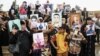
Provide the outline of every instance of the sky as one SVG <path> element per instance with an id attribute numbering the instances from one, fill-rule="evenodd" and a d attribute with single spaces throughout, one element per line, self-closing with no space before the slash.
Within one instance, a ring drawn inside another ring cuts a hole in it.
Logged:
<path id="1" fill-rule="evenodd" d="M 96 11 L 96 10 L 100 10 L 100 0 L 49 0 L 50 2 L 51 3 L 54 4 L 54 7 L 56 4 L 62 4 L 64 1 L 66 4 L 70 4 L 71 5 L 71 7 L 75 7 L 76 5 L 79 5 L 83 9 L 84 7 L 86 7 L 88 11 Z M 11 7 L 12 3 L 14 0 L 0 0 L 0 4 L 3 4 L 3 7 L 2 10 L 7 11 L 10 9 L 10 7 Z M 17 0 L 17 3 L 18 5 L 21 5 L 23 1 L 27 1 L 28 4 L 32 3 L 32 4 L 35 4 L 36 1 L 38 0 Z M 43 4 L 46 3 L 47 0 L 39 0 L 41 4 Z M 54 8 L 55 8 L 55 7 Z"/>

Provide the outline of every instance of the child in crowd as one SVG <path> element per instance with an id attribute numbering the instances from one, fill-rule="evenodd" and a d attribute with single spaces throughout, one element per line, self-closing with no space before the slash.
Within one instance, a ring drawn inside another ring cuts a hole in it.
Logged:
<path id="1" fill-rule="evenodd" d="M 50 56 L 51 55 L 50 46 L 48 42 L 48 35 L 46 34 L 44 34 L 44 46 L 39 49 L 34 49 L 34 41 L 33 43 L 32 47 L 33 45 L 32 56 Z"/>
<path id="2" fill-rule="evenodd" d="M 44 43 L 45 43 L 43 48 L 41 48 L 41 56 L 50 56 L 51 55 L 50 46 L 48 42 L 48 35 L 46 34 L 44 34 Z"/>
<path id="3" fill-rule="evenodd" d="M 68 56 L 68 42 L 66 41 L 67 35 L 65 28 L 62 26 L 61 28 L 60 26 L 57 34 L 54 35 L 56 36 L 52 36 L 51 42 L 53 46 L 57 51 L 57 56 Z M 54 41 L 56 41 L 57 45 L 56 47 L 53 42 Z"/>

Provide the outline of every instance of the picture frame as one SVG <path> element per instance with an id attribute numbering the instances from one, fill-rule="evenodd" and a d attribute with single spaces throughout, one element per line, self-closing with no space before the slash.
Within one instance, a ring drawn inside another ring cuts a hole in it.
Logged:
<path id="1" fill-rule="evenodd" d="M 14 25 L 15 23 L 18 27 L 20 31 L 21 29 L 21 24 L 19 19 L 14 19 L 16 20 L 10 20 L 8 23 L 10 33 L 12 30 L 13 23 Z"/>
<path id="2" fill-rule="evenodd" d="M 52 24 L 55 26 L 53 27 L 61 27 L 62 25 L 62 15 L 61 14 L 63 13 L 59 12 L 61 13 L 52 13 L 52 18 L 51 16 L 52 20 Z"/>
<path id="3" fill-rule="evenodd" d="M 77 24 L 75 23 L 80 24 L 81 22 L 81 20 L 80 13 L 71 13 L 69 16 L 69 26 L 72 27 L 74 23 Z"/>
<path id="4" fill-rule="evenodd" d="M 38 23 L 37 26 L 38 30 L 47 30 L 48 29 L 48 25 L 47 22 L 43 22 L 45 23 Z"/>
<path id="5" fill-rule="evenodd" d="M 33 36 L 34 48 L 33 46 L 34 50 L 39 49 L 41 49 L 44 45 L 44 37 L 43 32 L 39 32 L 41 33 L 34 33 Z"/>

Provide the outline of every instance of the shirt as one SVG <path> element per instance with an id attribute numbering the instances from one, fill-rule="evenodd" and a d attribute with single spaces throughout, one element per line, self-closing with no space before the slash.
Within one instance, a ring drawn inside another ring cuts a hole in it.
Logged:
<path id="1" fill-rule="evenodd" d="M 64 33 L 64 35 L 59 33 L 58 32 L 55 36 L 57 37 L 54 38 L 57 43 L 57 48 L 58 46 L 57 53 L 63 53 L 67 51 L 68 51 L 68 44 L 69 43 L 65 42 L 65 40 L 67 33 Z"/>
<path id="2" fill-rule="evenodd" d="M 74 33 L 71 33 L 69 36 L 70 40 L 69 45 L 69 52 L 73 54 L 79 54 L 81 50 L 81 46 L 80 45 L 82 40 L 86 40 L 85 39 L 81 33 L 77 34 L 79 35 L 74 35 Z"/>

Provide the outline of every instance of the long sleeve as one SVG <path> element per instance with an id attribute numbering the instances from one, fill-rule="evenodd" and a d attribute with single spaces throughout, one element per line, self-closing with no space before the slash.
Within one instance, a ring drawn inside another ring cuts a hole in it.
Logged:
<path id="1" fill-rule="evenodd" d="M 18 36 L 17 38 L 18 35 L 16 34 L 14 35 L 10 34 L 9 40 L 9 44 L 16 44 Z"/>

